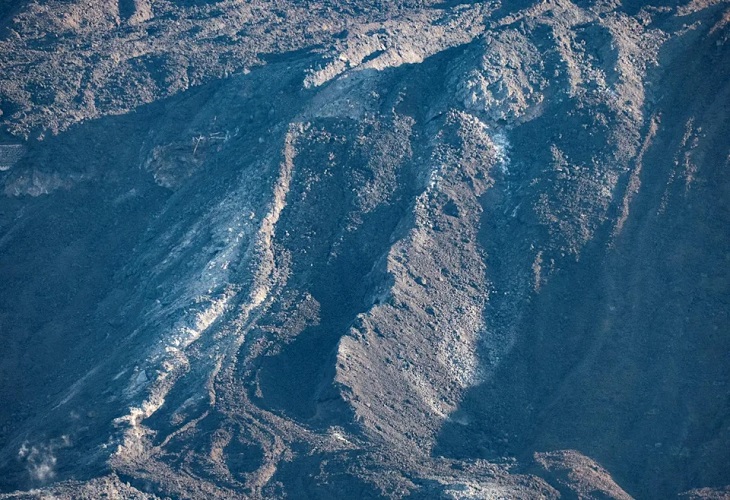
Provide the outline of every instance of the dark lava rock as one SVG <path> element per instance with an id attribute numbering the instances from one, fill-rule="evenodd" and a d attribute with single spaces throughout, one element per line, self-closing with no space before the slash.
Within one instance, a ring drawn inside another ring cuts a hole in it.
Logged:
<path id="1" fill-rule="evenodd" d="M 722 0 L 664 1 L 336 1 L 0 0 L 0 498 L 714 498 L 727 498 L 730 481 L 730 113 L 730 5 Z"/>

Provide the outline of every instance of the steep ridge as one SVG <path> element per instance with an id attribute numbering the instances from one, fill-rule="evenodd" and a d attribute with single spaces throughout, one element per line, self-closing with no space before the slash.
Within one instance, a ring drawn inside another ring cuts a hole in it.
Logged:
<path id="1" fill-rule="evenodd" d="M 10 347 L 0 358 L 1 396 L 12 404 L 0 409 L 0 487 L 8 498 L 121 496 L 125 498 L 341 498 L 344 491 L 362 498 L 666 498 L 693 489 L 691 495 L 722 495 L 728 480 L 727 260 L 729 6 L 721 2 L 656 5 L 598 2 L 583 6 L 564 0 L 531 4 L 393 2 L 379 7 L 352 2 L 257 5 L 232 1 L 171 3 L 133 1 L 110 10 L 94 2 L 31 3 L 11 24 L 17 36 L 4 35 L 3 67 L 18 67 L 17 75 L 0 81 L 6 143 L 23 151 L 0 175 L 5 195 L 0 201 L 1 332 Z M 38 22 L 62 23 L 69 34 L 50 40 L 29 34 Z M 75 56 L 83 69 L 73 81 L 61 62 Z M 105 51 L 120 60 L 91 63 Z M 43 85 L 41 70 L 56 80 Z"/>

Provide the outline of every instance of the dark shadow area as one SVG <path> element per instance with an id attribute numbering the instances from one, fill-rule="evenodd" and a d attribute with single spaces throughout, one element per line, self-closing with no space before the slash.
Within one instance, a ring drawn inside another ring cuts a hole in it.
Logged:
<path id="1" fill-rule="evenodd" d="M 17 452 L 26 438 L 33 444 L 57 438 L 63 433 L 78 437 L 68 423 L 46 422 L 44 435 L 26 435 L 20 431 L 32 420 L 42 420 L 70 387 L 100 363 L 99 353 L 114 352 L 117 337 L 126 329 L 94 315 L 99 304 L 119 286 L 113 277 L 122 267 L 149 223 L 169 195 L 168 191 L 156 186 L 150 176 L 138 167 L 138 141 L 142 140 L 149 125 L 143 112 L 135 116 L 107 118 L 76 127 L 63 134 L 32 145 L 25 159 L 3 178 L 8 182 L 23 183 L 25 175 L 30 178 L 29 187 L 46 186 L 54 192 L 45 196 L 0 197 L 0 342 L 4 346 L 0 361 L 0 398 L 4 403 L 0 408 L 0 442 L 4 444 L 0 460 L 0 490 L 35 486 L 43 482 L 41 476 L 34 480 L 23 471 L 27 465 L 17 461 Z M 91 400 L 80 408 L 74 404 L 63 413 L 78 415 L 76 428 L 95 420 Z M 103 437 L 98 436 L 81 445 L 92 447 Z M 57 179 L 64 185 L 53 191 Z M 64 476 L 62 464 L 56 474 Z"/>
<path id="2" fill-rule="evenodd" d="M 296 419 L 326 418 L 321 405 L 338 396 L 332 388 L 337 344 L 361 312 L 367 311 L 373 304 L 373 296 L 382 292 L 389 279 L 385 270 L 375 265 L 387 254 L 393 243 L 398 224 L 411 213 L 416 193 L 421 189 L 410 157 L 391 164 L 371 164 L 369 151 L 326 142 L 321 146 L 319 138 L 309 138 L 310 146 L 298 151 L 287 205 L 277 227 L 277 237 L 292 254 L 290 288 L 308 291 L 320 305 L 319 324 L 305 329 L 273 356 L 264 357 L 257 374 L 261 397 L 251 396 L 260 406 L 280 411 Z M 351 119 L 328 119 L 314 122 L 313 128 L 322 126 L 327 135 L 356 137 L 374 134 L 374 127 L 386 130 L 394 125 L 385 119 L 397 106 L 398 112 L 415 118 L 414 132 L 407 147 L 411 155 L 428 156 L 430 145 L 423 139 L 429 135 L 418 131 L 438 126 L 427 122 L 440 105 L 438 99 L 445 91 L 443 73 L 452 61 L 467 49 L 465 45 L 450 49 L 429 58 L 420 65 L 406 65 L 373 73 L 372 77 L 378 79 L 380 118 L 361 130 Z M 388 201 L 364 213 L 358 206 L 358 196 L 367 193 L 367 180 L 392 177 L 395 188 Z M 329 159 L 336 165 L 328 178 L 321 175 Z M 350 218 L 357 213 L 357 224 Z"/>
<path id="3" fill-rule="evenodd" d="M 136 10 L 135 0 L 118 0 L 118 6 L 119 14 L 120 18 L 124 20 L 128 20 L 135 14 Z"/>
<path id="4" fill-rule="evenodd" d="M 728 317 L 730 286 L 727 250 L 730 246 L 730 174 L 728 170 L 727 141 L 730 131 L 729 52 L 715 45 L 717 34 L 700 39 L 665 71 L 660 88 L 673 89 L 658 99 L 659 130 L 646 151 L 640 176 L 641 187 L 631 203 L 627 223 L 613 245 L 609 245 L 611 227 L 604 227 L 593 245 L 582 252 L 580 261 L 562 269 L 525 304 L 523 318 L 516 326 L 518 342 L 488 381 L 470 390 L 464 398 L 460 408 L 443 427 L 434 454 L 466 459 L 514 456 L 529 467 L 534 452 L 575 449 L 601 463 L 627 492 L 640 498 L 667 498 L 694 487 L 726 485 L 730 460 L 730 392 Z M 703 131 L 693 146 L 691 158 L 698 163 L 692 172 L 681 166 L 687 146 L 687 129 Z M 494 237 L 487 222 L 482 244 Z"/>
<path id="5" fill-rule="evenodd" d="M 101 446 L 116 432 L 110 422 L 128 411 L 123 390 L 128 386 L 134 366 L 142 362 L 155 344 L 161 324 L 139 330 L 146 320 L 142 313 L 177 282 L 186 267 L 159 272 L 155 268 L 179 241 L 160 241 L 164 232 L 174 228 L 179 237 L 240 181 L 241 169 L 254 163 L 265 152 L 258 140 L 262 131 L 297 109 L 287 100 L 281 100 L 284 111 L 271 112 L 270 95 L 293 83 L 287 78 L 273 77 L 281 69 L 271 64 L 248 76 L 213 82 L 120 116 L 107 117 L 73 126 L 66 132 L 29 145 L 27 154 L 12 170 L 0 173 L 0 184 L 15 191 L 50 194 L 10 196 L 0 195 L 0 342 L 4 346 L 0 358 L 0 469 L 0 491 L 37 487 L 51 481 L 91 478 L 101 472 L 112 449 Z M 170 174 L 182 176 L 173 191 L 157 184 L 148 162 L 156 145 L 174 146 Z M 238 134 L 222 155 L 212 146 L 200 146 L 195 154 L 190 138 L 203 132 L 222 137 L 227 129 Z M 205 168 L 188 172 L 183 161 L 192 155 L 205 160 Z M 23 445 L 40 450 L 31 461 L 17 455 Z M 52 474 L 39 474 L 37 465 L 53 458 Z M 301 83 L 301 75 L 294 69 L 287 73 L 292 80 Z M 188 265 L 200 257 L 190 248 Z M 274 79 L 278 84 L 265 87 L 260 82 Z"/>
<path id="6" fill-rule="evenodd" d="M 316 192 L 308 192 L 306 200 L 290 203 L 279 224 L 279 233 L 289 232 L 290 238 L 283 237 L 286 247 L 302 255 L 292 263 L 293 274 L 300 282 L 296 286 L 308 291 L 320 305 L 319 324 L 303 331 L 276 356 L 264 358 L 259 374 L 263 398 L 257 401 L 265 407 L 277 408 L 296 418 L 306 420 L 314 416 L 317 410 L 318 393 L 324 380 L 334 365 L 333 356 L 340 337 L 345 334 L 356 316 L 370 307 L 372 294 L 384 276 L 369 276 L 376 262 L 389 249 L 391 236 L 408 207 L 405 202 L 396 202 L 368 214 L 357 229 L 351 232 L 342 231 L 356 202 L 347 186 L 353 171 L 365 167 L 351 160 L 346 168 L 341 166 L 330 181 L 318 183 Z M 306 170 L 305 161 L 317 166 L 318 155 L 305 157 L 300 153 L 296 170 Z M 302 174 L 290 194 L 290 201 L 297 200 L 297 191 L 303 190 L 308 178 Z M 407 184 L 394 198 L 401 198 L 408 189 Z M 301 233 L 301 228 L 307 228 L 308 234 Z M 312 214 L 318 214 L 313 221 Z"/>

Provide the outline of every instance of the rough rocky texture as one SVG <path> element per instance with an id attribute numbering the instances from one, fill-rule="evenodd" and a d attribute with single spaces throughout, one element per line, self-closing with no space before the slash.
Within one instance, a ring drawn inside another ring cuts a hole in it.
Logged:
<path id="1" fill-rule="evenodd" d="M 645 2 L 276 1 L 51 0 L 0 3 L 0 121 L 0 336 L 0 498 L 561 498 L 725 498 L 730 480 L 729 290 L 730 138 L 730 4 L 721 1 Z"/>

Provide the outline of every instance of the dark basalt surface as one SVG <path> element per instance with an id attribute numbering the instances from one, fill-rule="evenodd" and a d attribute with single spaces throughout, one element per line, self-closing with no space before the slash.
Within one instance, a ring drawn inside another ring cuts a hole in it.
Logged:
<path id="1" fill-rule="evenodd" d="M 0 2 L 0 498 L 727 498 L 730 493 L 730 113 L 730 4 L 717 0 L 634 2 L 261 1 L 71 0 Z"/>

